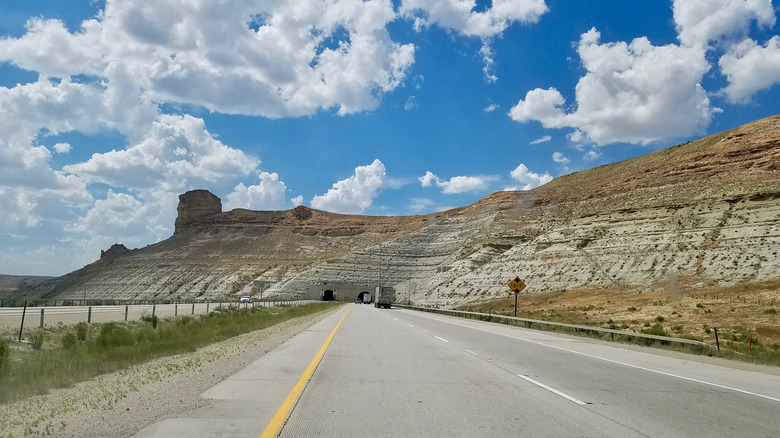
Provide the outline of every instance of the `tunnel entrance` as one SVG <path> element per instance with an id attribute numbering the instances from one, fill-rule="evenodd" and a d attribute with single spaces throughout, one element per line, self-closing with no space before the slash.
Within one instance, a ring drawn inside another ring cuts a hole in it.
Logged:
<path id="1" fill-rule="evenodd" d="M 371 292 L 364 291 L 359 293 L 356 300 L 362 303 L 371 303 L 372 301 L 372 297 L 370 293 Z"/>
<path id="2" fill-rule="evenodd" d="M 322 295 L 322 301 L 334 301 L 335 299 L 335 294 L 333 290 L 325 290 Z"/>

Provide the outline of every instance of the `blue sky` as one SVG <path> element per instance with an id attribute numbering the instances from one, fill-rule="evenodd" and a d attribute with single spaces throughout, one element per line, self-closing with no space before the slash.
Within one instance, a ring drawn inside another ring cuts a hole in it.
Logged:
<path id="1" fill-rule="evenodd" d="M 768 0 L 685 0 L 644 2 L 528 0 L 479 1 L 435 0 L 299 0 L 290 2 L 177 0 L 138 2 L 128 0 L 55 2 L 43 0 L 5 0 L 0 13 L 0 274 L 60 275 L 90 263 L 114 242 L 140 248 L 171 236 L 180 192 L 205 188 L 222 198 L 224 209 L 283 210 L 301 204 L 332 212 L 373 215 L 423 214 L 469 204 L 497 190 L 529 190 L 564 174 L 634 157 L 778 113 L 780 98 L 780 38 L 777 25 L 778 5 Z"/>

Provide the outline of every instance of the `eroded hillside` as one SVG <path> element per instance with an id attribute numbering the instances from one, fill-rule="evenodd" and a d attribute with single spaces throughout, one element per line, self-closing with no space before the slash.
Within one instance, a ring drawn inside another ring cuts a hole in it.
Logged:
<path id="1" fill-rule="evenodd" d="M 301 296 L 311 285 L 331 282 L 395 285 L 400 299 L 420 304 L 454 305 L 507 295 L 507 280 L 521 275 L 531 292 L 610 287 L 634 291 L 665 289 L 671 278 L 682 287 L 698 288 L 780 278 L 780 117 L 776 116 L 695 141 L 626 161 L 566 175 L 530 192 L 497 192 L 472 205 L 427 216 L 379 217 L 340 215 L 300 207 L 284 212 L 222 211 L 219 199 L 204 191 L 189 192 L 181 197 L 175 235 L 144 249 L 109 251 L 96 263 L 28 291 L 29 296 L 67 298 L 93 297 L 126 299 L 215 297 L 227 294 L 253 294 L 262 289 L 266 295 Z"/>

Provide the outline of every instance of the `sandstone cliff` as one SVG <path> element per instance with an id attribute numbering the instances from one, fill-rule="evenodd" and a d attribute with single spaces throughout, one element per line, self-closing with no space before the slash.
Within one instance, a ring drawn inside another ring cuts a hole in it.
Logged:
<path id="1" fill-rule="evenodd" d="M 665 288 L 671 278 L 688 289 L 780 278 L 780 115 L 692 142 L 621 162 L 564 176 L 529 192 L 497 192 L 472 205 L 426 216 L 378 217 L 340 215 L 301 207 L 289 211 L 258 212 L 239 209 L 223 213 L 219 198 L 205 191 L 188 192 L 180 197 L 175 236 L 149 247 L 102 260 L 73 273 L 45 283 L 30 293 L 43 297 L 83 297 L 129 299 L 214 297 L 229 294 L 257 293 L 262 286 L 266 295 L 301 296 L 310 285 L 325 282 L 384 283 L 396 286 L 400 299 L 420 304 L 452 305 L 507 295 L 507 282 L 518 275 L 526 281 L 528 292 L 609 287 L 637 291 Z"/>

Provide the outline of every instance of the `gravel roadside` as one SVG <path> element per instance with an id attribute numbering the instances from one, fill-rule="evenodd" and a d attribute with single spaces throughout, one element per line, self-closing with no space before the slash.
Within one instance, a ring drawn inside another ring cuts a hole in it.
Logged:
<path id="1" fill-rule="evenodd" d="M 206 405 L 208 400 L 201 398 L 200 394 L 327 316 L 332 309 L 281 323 L 266 329 L 241 335 L 200 349 L 194 352 L 159 359 L 80 383 L 72 387 L 55 390 L 47 394 L 0 406 L 0 437 L 48 436 L 85 438 L 92 437 L 128 437 L 160 418 Z"/>

